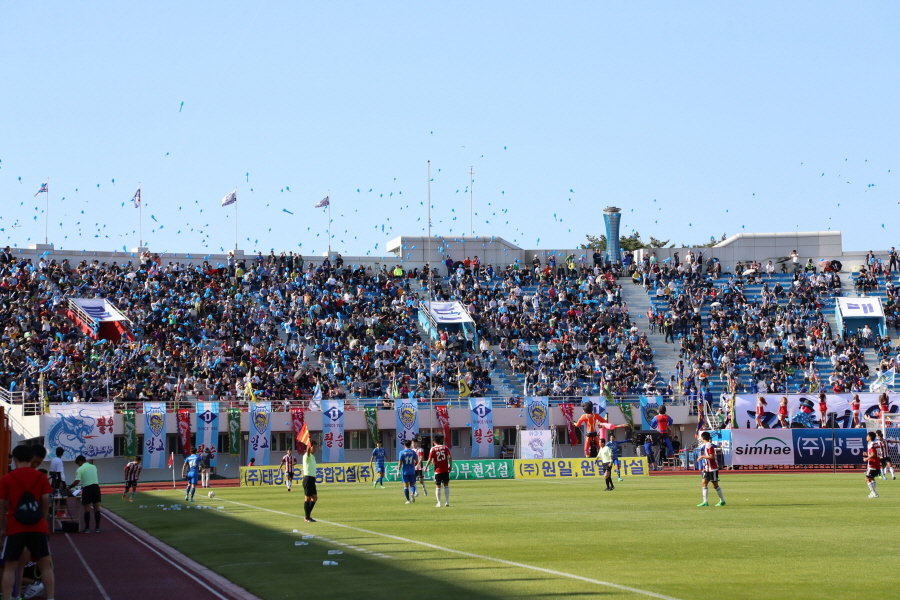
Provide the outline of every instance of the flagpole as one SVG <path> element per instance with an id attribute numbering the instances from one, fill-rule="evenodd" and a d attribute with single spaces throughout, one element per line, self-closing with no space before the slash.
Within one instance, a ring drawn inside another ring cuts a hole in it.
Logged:
<path id="1" fill-rule="evenodd" d="M 470 165 L 470 172 L 469 170 L 470 178 L 470 236 L 474 236 L 473 229 L 473 198 L 474 176 L 474 167 Z"/>
<path id="2" fill-rule="evenodd" d="M 431 319 L 432 287 L 431 265 L 430 267 L 431 253 L 431 235 L 430 231 L 431 225 L 431 219 L 430 215 L 431 205 L 431 193 L 430 160 L 427 161 L 427 215 L 428 219 L 427 232 L 427 254 L 426 258 L 428 266 L 427 279 L 426 277 L 428 300 L 427 306 L 428 314 L 427 316 L 429 323 Z M 433 351 L 432 336 L 429 332 L 428 341 L 429 360 L 428 365 L 429 398 L 431 414 L 429 419 L 430 429 L 430 441 L 433 446 L 433 388 L 432 371 Z"/>
<path id="3" fill-rule="evenodd" d="M 235 200 L 234 204 L 235 212 L 235 250 L 238 251 L 238 214 L 237 199 L 235 194 Z M 234 192 L 236 194 L 237 187 L 235 187 Z"/>
<path id="4" fill-rule="evenodd" d="M 330 256 L 331 248 L 331 241 L 330 243 L 331 235 L 331 225 L 330 208 L 331 204 L 330 199 L 330 188 L 327 193 L 328 205 L 328 253 Z"/>
<path id="5" fill-rule="evenodd" d="M 143 248 L 142 233 L 142 215 L 143 201 L 142 196 L 139 201 L 139 248 Z M 138 192 L 140 192 L 141 187 L 141 183 L 139 182 Z"/>
<path id="6" fill-rule="evenodd" d="M 45 220 L 45 244 L 49 244 L 49 178 L 48 176 L 46 185 L 47 189 L 46 195 L 47 195 L 46 201 Z"/>

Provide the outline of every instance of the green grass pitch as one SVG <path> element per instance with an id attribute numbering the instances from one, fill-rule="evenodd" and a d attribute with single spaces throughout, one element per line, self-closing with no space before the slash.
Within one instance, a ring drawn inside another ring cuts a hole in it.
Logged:
<path id="1" fill-rule="evenodd" d="M 314 524 L 303 523 L 303 497 L 298 485 L 290 495 L 284 488 L 219 488 L 213 501 L 198 490 L 195 504 L 214 506 L 213 510 L 164 511 L 156 505 L 184 504 L 182 491 L 139 492 L 133 504 L 106 496 L 104 506 L 265 600 L 297 597 L 391 599 L 406 596 L 461 598 L 553 598 L 557 597 L 719 599 L 888 597 L 897 592 L 893 574 L 900 549 L 896 528 L 900 481 L 878 481 L 879 499 L 869 499 L 862 474 L 758 475 L 725 474 L 721 480 L 728 506 L 700 508 L 700 476 L 628 478 L 613 492 L 604 492 L 601 480 L 542 481 L 537 480 L 453 481 L 450 508 L 435 508 L 434 485 L 428 484 L 428 496 L 406 506 L 399 483 L 380 490 L 361 484 L 320 485 Z M 304 533 L 316 535 L 304 546 L 294 546 Z M 328 550 L 341 550 L 344 554 L 329 557 Z M 330 558 L 339 566 L 322 566 Z M 710 503 L 718 500 L 711 488 Z"/>

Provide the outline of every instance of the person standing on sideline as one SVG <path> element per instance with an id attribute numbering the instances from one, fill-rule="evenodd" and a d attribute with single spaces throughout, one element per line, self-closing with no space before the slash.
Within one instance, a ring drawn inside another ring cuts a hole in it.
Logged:
<path id="1" fill-rule="evenodd" d="M 90 517 L 92 512 L 94 513 L 95 523 L 95 533 L 100 533 L 101 501 L 101 497 L 98 474 L 96 466 L 89 463 L 83 455 L 79 455 L 74 461 L 78 467 L 75 474 L 76 479 L 69 488 L 74 488 L 81 483 L 82 489 L 81 498 L 85 513 L 84 515 L 85 525 L 84 533 L 90 533 Z"/>
<path id="2" fill-rule="evenodd" d="M 417 454 L 411 447 L 411 440 L 406 440 L 402 443 L 405 449 L 399 454 L 399 466 L 401 473 L 401 477 L 404 488 L 404 494 L 406 498 L 406 504 L 414 503 L 416 490 L 415 486 L 416 482 L 416 472 L 419 465 L 419 460 Z"/>
<path id="3" fill-rule="evenodd" d="M 870 491 L 869 498 L 878 498 L 875 479 L 881 475 L 881 462 L 879 456 L 879 444 L 876 440 L 876 434 L 870 431 L 867 435 L 868 442 L 866 454 L 863 456 L 866 460 L 866 471 L 865 475 L 868 487 Z"/>
<path id="4" fill-rule="evenodd" d="M 122 499 L 124 499 L 128 493 L 129 489 L 131 489 L 131 496 L 127 499 L 132 502 L 137 489 L 137 485 L 142 468 L 142 457 L 138 455 L 135 459 L 127 464 L 124 469 L 125 489 L 122 495 Z"/>
<path id="5" fill-rule="evenodd" d="M 209 484 L 212 466 L 211 463 L 213 459 L 212 448 L 206 448 L 201 458 L 201 486 L 204 488 L 210 488 Z"/>
<path id="6" fill-rule="evenodd" d="M 182 477 L 186 478 L 187 482 L 185 498 L 185 501 L 193 501 L 197 483 L 198 483 L 201 460 L 197 453 L 196 447 L 192 447 L 190 455 L 184 461 L 182 471 Z"/>
<path id="7" fill-rule="evenodd" d="M 820 393 L 818 396 L 819 403 L 818 407 L 820 415 L 820 428 L 826 428 L 827 424 L 827 413 L 828 409 L 827 402 L 827 398 L 825 393 Z"/>
<path id="8" fill-rule="evenodd" d="M 297 460 L 292 453 L 292 449 L 288 448 L 285 455 L 282 459 L 279 469 L 279 473 L 282 469 L 285 473 L 285 484 L 288 492 L 292 492 L 293 473 L 294 467 L 297 462 Z"/>
<path id="9" fill-rule="evenodd" d="M 65 477 L 64 464 L 62 458 L 65 452 L 63 448 L 59 447 L 55 451 L 55 456 L 51 461 L 49 472 L 50 481 L 54 491 L 66 486 L 65 485 Z"/>
<path id="10" fill-rule="evenodd" d="M 620 442 L 616 441 L 615 432 L 611 431 L 609 434 L 610 440 L 606 443 L 611 452 L 613 466 L 615 466 L 617 479 L 620 482 L 624 480 L 621 477 L 621 462 L 619 458 L 619 448 L 621 444 L 632 441 L 627 439 Z"/>
<path id="11" fill-rule="evenodd" d="M 318 499 L 317 494 L 316 481 L 317 463 L 314 455 L 317 447 L 317 441 L 311 440 L 307 447 L 302 460 L 303 474 L 302 485 L 304 492 L 304 502 L 305 522 L 316 522 L 311 516 L 312 511 Z"/>
<path id="12" fill-rule="evenodd" d="M 788 401 L 787 397 L 783 396 L 780 402 L 778 410 L 778 415 L 779 425 L 784 429 L 789 429 L 790 426 L 787 421 L 788 417 Z"/>
<path id="13" fill-rule="evenodd" d="M 49 513 L 51 488 L 47 477 L 29 465 L 33 457 L 33 450 L 24 444 L 13 448 L 12 457 L 16 468 L 0 479 L 0 507 L 5 515 L 5 519 L 0 519 L 0 537 L 5 538 L 1 557 L 4 563 L 1 587 L 3 598 L 11 598 L 20 560 L 24 550 L 28 549 L 32 560 L 36 562 L 41 572 L 45 595 L 48 600 L 53 600 L 55 595 L 55 580 L 49 546 L 49 524 L 45 516 Z M 19 507 L 20 499 L 27 491 L 35 498 L 36 502 Z M 26 507 L 26 515 L 22 515 L 22 507 Z"/>
<path id="14" fill-rule="evenodd" d="M 431 449 L 429 453 L 428 460 L 423 470 L 427 470 L 429 466 L 433 463 L 435 473 L 434 478 L 436 486 L 437 507 L 441 507 L 440 497 L 442 488 L 444 491 L 445 501 L 444 506 L 449 507 L 450 492 L 449 487 L 450 473 L 452 470 L 452 456 L 448 447 L 444 445 L 444 436 L 439 434 L 434 436 L 435 445 Z"/>
<path id="15" fill-rule="evenodd" d="M 383 481 L 385 474 L 385 457 L 386 453 L 381 440 L 378 440 L 376 444 L 376 448 L 373 450 L 369 466 L 371 471 L 374 462 L 377 477 L 373 484 L 373 488 L 377 487 L 380 483 L 382 489 L 384 489 Z"/>
<path id="16" fill-rule="evenodd" d="M 674 451 L 670 437 L 670 431 L 671 427 L 674 423 L 674 420 L 666 414 L 668 412 L 665 405 L 659 407 L 658 414 L 650 421 L 650 427 L 658 431 L 667 448 L 668 452 L 667 456 L 674 456 Z"/>
<path id="17" fill-rule="evenodd" d="M 860 415 L 861 401 L 858 394 L 854 394 L 854 395 L 851 401 L 851 411 L 852 419 L 851 428 L 857 428 L 861 427 Z"/>
<path id="18" fill-rule="evenodd" d="M 644 451 L 648 461 L 648 468 L 651 472 L 657 470 L 656 465 L 653 439 L 651 435 L 647 434 L 644 438 Z"/>
<path id="19" fill-rule="evenodd" d="M 605 439 L 601 438 L 600 441 L 600 448 L 595 462 L 601 463 L 606 485 L 605 491 L 611 491 L 615 489 L 612 483 L 612 454 L 611 450 L 607 444 Z"/>
<path id="20" fill-rule="evenodd" d="M 718 478 L 719 467 L 718 465 L 717 448 L 711 441 L 711 435 L 707 430 L 701 433 L 701 442 L 699 450 L 699 458 L 703 461 L 702 470 L 702 502 L 696 506 L 701 507 L 705 507 L 709 506 L 708 499 L 708 484 L 711 482 L 716 491 L 720 500 L 715 506 L 726 506 L 722 490 L 719 485 Z"/>
<path id="21" fill-rule="evenodd" d="M 881 467 L 882 471 L 881 475 L 883 480 L 886 480 L 886 475 L 889 471 L 892 476 L 892 480 L 896 480 L 896 478 L 889 452 L 889 444 L 899 445 L 900 444 L 897 440 L 891 439 L 886 439 L 882 431 L 877 429 L 875 433 L 880 447 L 879 458 L 881 462 Z"/>
<path id="22" fill-rule="evenodd" d="M 764 417 L 765 413 L 765 408 L 767 404 L 766 400 L 763 396 L 759 395 L 757 398 L 755 413 L 756 427 L 757 429 L 764 428 L 765 426 L 762 421 Z"/>
<path id="23" fill-rule="evenodd" d="M 415 474 L 418 484 L 420 482 L 423 493 L 427 498 L 427 490 L 425 486 L 425 480 L 422 468 L 425 462 L 425 458 L 424 451 L 417 440 L 413 439 L 412 442 L 412 449 L 416 452 L 418 461 Z M 414 492 L 414 496 L 418 496 L 418 491 Z"/>

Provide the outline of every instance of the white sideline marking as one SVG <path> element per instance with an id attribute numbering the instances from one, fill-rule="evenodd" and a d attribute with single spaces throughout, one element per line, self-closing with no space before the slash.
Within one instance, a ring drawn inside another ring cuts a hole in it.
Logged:
<path id="1" fill-rule="evenodd" d="M 66 536 L 89 575 L 105 600 L 111 600 L 92 569 L 90 567 L 68 533 L 66 533 Z"/>
<path id="2" fill-rule="evenodd" d="M 548 574 L 613 588 L 663 600 L 680 600 L 673 597 L 622 585 L 531 565 L 462 551 L 402 537 L 359 528 L 344 524 L 316 519 L 322 523 L 352 530 L 371 535 L 397 540 L 405 543 L 414 544 L 445 552 L 482 560 L 486 560 L 510 566 L 542 572 Z M 294 518 L 302 518 L 301 516 L 289 513 L 229 500 L 224 501 L 246 507 Z"/>

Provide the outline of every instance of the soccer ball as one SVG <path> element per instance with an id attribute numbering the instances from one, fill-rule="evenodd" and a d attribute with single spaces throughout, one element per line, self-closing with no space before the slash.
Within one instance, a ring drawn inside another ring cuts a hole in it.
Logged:
<path id="1" fill-rule="evenodd" d="M 210 498 L 214 498 L 215 496 L 215 492 L 213 491 L 209 491 L 208 496 Z"/>

